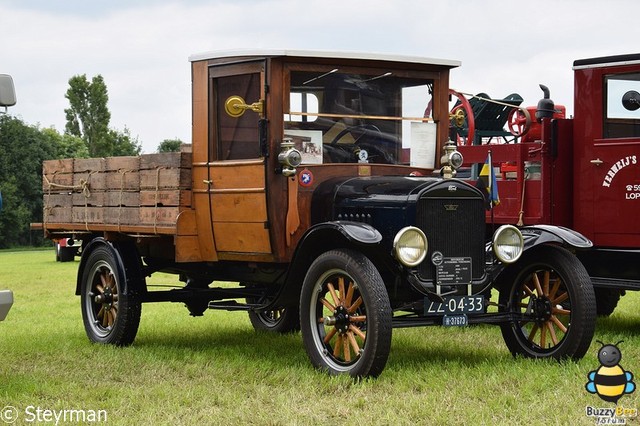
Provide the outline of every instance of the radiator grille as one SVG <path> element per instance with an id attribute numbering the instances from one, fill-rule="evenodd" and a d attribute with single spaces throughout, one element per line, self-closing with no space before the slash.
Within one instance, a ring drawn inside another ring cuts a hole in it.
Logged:
<path id="1" fill-rule="evenodd" d="M 420 278 L 427 280 L 435 280 L 435 268 L 431 261 L 431 256 L 434 251 L 439 251 L 446 257 L 472 257 L 472 279 L 481 279 L 484 270 L 485 252 L 484 236 L 485 232 L 485 218 L 484 201 L 480 198 L 432 198 L 424 197 L 419 200 L 417 208 L 417 226 L 423 230 L 428 240 L 428 254 L 424 262 L 419 266 L 418 271 Z"/>

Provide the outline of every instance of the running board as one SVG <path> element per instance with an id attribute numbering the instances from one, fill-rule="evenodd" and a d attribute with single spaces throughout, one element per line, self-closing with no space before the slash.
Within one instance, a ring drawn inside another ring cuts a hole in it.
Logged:
<path id="1" fill-rule="evenodd" d="M 636 280 L 616 279 L 612 278 L 590 277 L 594 287 L 607 288 L 625 290 L 640 290 L 640 280 Z"/>

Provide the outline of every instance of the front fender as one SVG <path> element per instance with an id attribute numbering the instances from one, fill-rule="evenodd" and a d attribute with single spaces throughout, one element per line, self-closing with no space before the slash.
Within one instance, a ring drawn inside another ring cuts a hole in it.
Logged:
<path id="1" fill-rule="evenodd" d="M 331 221 L 317 224 L 308 229 L 299 242 L 294 253 L 283 287 L 272 306 L 286 306 L 297 305 L 302 284 L 307 271 L 315 259 L 324 252 L 338 248 L 352 248 L 362 252 L 373 260 L 383 255 L 381 246 L 382 236 L 379 231 L 372 226 L 364 223 L 345 221 Z"/>
<path id="2" fill-rule="evenodd" d="M 584 250 L 592 247 L 593 243 L 579 232 L 561 226 L 547 225 L 534 225 L 520 228 L 524 240 L 523 255 L 530 250 L 543 245 L 552 245 L 561 246 L 568 249 Z M 494 281 L 499 281 L 500 275 L 512 264 L 494 263 L 492 270 L 492 277 Z M 493 248 L 491 243 L 487 243 L 487 256 L 493 256 Z M 519 263 L 516 260 L 515 264 Z"/>
<path id="3" fill-rule="evenodd" d="M 590 240 L 578 232 L 568 228 L 560 226 L 548 225 L 536 225 L 519 228 L 524 238 L 524 251 L 542 244 L 558 244 L 566 247 L 580 250 L 590 248 L 594 245 Z"/>

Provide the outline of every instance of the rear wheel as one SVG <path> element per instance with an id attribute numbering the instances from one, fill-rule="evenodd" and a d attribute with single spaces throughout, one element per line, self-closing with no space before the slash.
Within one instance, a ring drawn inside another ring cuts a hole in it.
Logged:
<path id="1" fill-rule="evenodd" d="M 119 271 L 115 251 L 108 246 L 98 246 L 90 253 L 81 272 L 81 307 L 84 326 L 88 338 L 93 342 L 124 346 L 132 343 L 137 333 L 141 314 L 141 304 L 132 288 L 125 290 L 124 283 L 128 281 L 124 270 Z"/>
<path id="2" fill-rule="evenodd" d="M 597 309 L 597 315 L 602 316 L 608 316 L 612 314 L 617 306 L 618 303 L 621 296 L 621 290 L 616 289 L 602 288 L 595 288 L 595 294 Z"/>
<path id="3" fill-rule="evenodd" d="M 299 316 L 299 312 L 297 307 L 289 307 L 274 310 L 250 311 L 248 313 L 251 324 L 256 331 L 264 331 L 280 333 L 286 333 L 298 331 L 300 329 Z"/>
<path id="4" fill-rule="evenodd" d="M 502 334 L 506 344 L 513 354 L 536 358 L 552 357 L 558 359 L 583 357 L 590 345 L 595 329 L 596 310 L 594 293 L 589 276 L 580 261 L 568 251 L 559 247 L 545 246 L 528 253 L 515 267 L 519 268 L 501 279 L 508 279 L 500 294 L 499 303 L 501 311 L 513 313 L 521 318 L 501 325 Z"/>
<path id="5" fill-rule="evenodd" d="M 310 267 L 304 280 L 300 302 L 300 322 L 304 346 L 311 361 L 314 366 L 331 374 L 349 374 L 355 377 L 378 376 L 385 367 L 390 349 L 392 330 L 392 313 L 387 292 L 380 274 L 370 260 L 360 253 L 349 250 L 333 250 L 320 255 Z"/>

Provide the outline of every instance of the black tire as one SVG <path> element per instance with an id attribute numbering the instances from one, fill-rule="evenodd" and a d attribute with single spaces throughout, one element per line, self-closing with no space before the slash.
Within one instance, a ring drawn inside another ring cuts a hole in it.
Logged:
<path id="1" fill-rule="evenodd" d="M 603 288 L 595 288 L 595 293 L 597 312 L 597 316 L 608 316 L 612 314 L 617 306 L 621 296 L 621 291 L 617 289 Z"/>
<path id="2" fill-rule="evenodd" d="M 359 252 L 343 249 L 325 252 L 313 262 L 304 279 L 300 301 L 300 322 L 304 346 L 314 367 L 326 371 L 330 374 L 348 374 L 354 377 L 376 377 L 384 370 L 390 350 L 392 331 L 392 312 L 387 292 L 380 274 L 370 260 Z"/>
<path id="3" fill-rule="evenodd" d="M 74 261 L 78 250 L 77 247 L 59 247 L 59 261 L 62 262 L 69 262 Z"/>
<path id="4" fill-rule="evenodd" d="M 256 331 L 283 333 L 290 333 L 300 330 L 299 311 L 297 307 L 288 307 L 279 309 L 266 311 L 249 311 L 248 313 L 251 324 Z"/>
<path id="5" fill-rule="evenodd" d="M 105 245 L 101 245 L 92 250 L 87 259 L 81 272 L 81 307 L 84 326 L 87 336 L 92 342 L 122 346 L 130 345 L 134 341 L 139 325 L 141 313 L 141 304 L 134 289 L 130 288 L 125 291 L 124 285 L 127 281 L 125 268 L 118 268 L 115 250 Z"/>
<path id="6" fill-rule="evenodd" d="M 582 358 L 589 348 L 595 330 L 596 314 L 595 297 L 590 278 L 581 262 L 573 255 L 563 248 L 552 246 L 543 246 L 526 253 L 503 279 L 508 279 L 500 294 L 499 300 L 500 310 L 521 315 L 527 319 L 501 324 L 502 335 L 507 346 L 514 356 L 519 355 L 534 358 L 544 358 L 551 357 L 557 359 L 571 358 L 576 359 Z"/>

